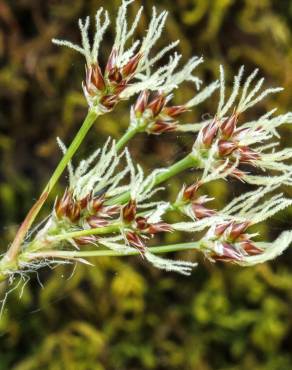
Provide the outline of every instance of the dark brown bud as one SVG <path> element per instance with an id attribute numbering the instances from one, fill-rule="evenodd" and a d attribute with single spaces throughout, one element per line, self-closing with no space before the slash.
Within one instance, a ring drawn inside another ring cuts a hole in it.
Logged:
<path id="1" fill-rule="evenodd" d="M 122 210 L 122 214 L 123 220 L 129 223 L 131 222 L 135 219 L 137 207 L 136 205 L 136 201 L 134 200 L 130 200 L 128 204 L 124 206 Z"/>
<path id="2" fill-rule="evenodd" d="M 68 206 L 66 210 L 66 215 L 70 220 L 73 224 L 74 223 L 79 220 L 81 212 L 81 209 L 80 204 L 72 201 Z"/>
<path id="3" fill-rule="evenodd" d="M 105 89 L 105 82 L 98 64 L 94 64 L 89 67 L 86 67 L 86 86 L 87 90 L 90 95 L 95 94 L 95 90 L 91 90 L 93 85 L 96 89 L 101 91 Z"/>
<path id="4" fill-rule="evenodd" d="M 145 110 L 147 106 L 150 93 L 148 90 L 145 90 L 141 92 L 135 104 L 134 109 L 135 113 L 138 114 L 136 113 L 142 114 Z"/>
<path id="5" fill-rule="evenodd" d="M 168 116 L 174 118 L 172 117 L 176 117 L 185 112 L 189 110 L 183 105 L 179 105 L 181 106 L 174 106 L 166 107 L 163 109 L 163 113 Z"/>
<path id="6" fill-rule="evenodd" d="M 118 84 L 122 82 L 123 78 L 121 73 L 117 67 L 115 67 L 111 69 L 108 74 L 108 78 L 110 81 L 115 83 Z"/>
<path id="7" fill-rule="evenodd" d="M 101 197 L 94 198 L 91 203 L 91 207 L 95 214 L 96 213 L 102 208 L 102 207 L 105 200 L 105 197 L 103 196 L 99 196 Z"/>
<path id="8" fill-rule="evenodd" d="M 95 236 L 91 235 L 92 236 L 88 235 L 90 236 L 83 236 L 76 238 L 74 238 L 74 240 L 77 244 L 83 246 L 81 245 L 95 244 L 97 240 L 97 238 Z"/>
<path id="9" fill-rule="evenodd" d="M 64 198 L 64 194 L 62 198 L 58 198 L 58 196 L 55 202 L 54 208 L 56 216 L 58 217 L 56 218 L 62 219 L 60 218 L 64 217 L 66 206 L 64 208 L 64 202 L 63 204 L 62 199 Z"/>
<path id="10" fill-rule="evenodd" d="M 220 127 L 221 131 L 225 138 L 230 138 L 234 132 L 238 121 L 238 116 L 237 114 L 233 114 L 231 117 L 224 120 Z"/>
<path id="11" fill-rule="evenodd" d="M 116 67 L 117 57 L 117 50 L 114 48 L 113 48 L 108 59 L 108 61 L 105 68 L 105 73 L 108 74 Z"/>
<path id="12" fill-rule="evenodd" d="M 101 98 L 100 102 L 103 106 L 109 110 L 112 110 L 117 103 L 118 103 L 119 99 L 118 95 L 106 95 Z"/>
<path id="13" fill-rule="evenodd" d="M 152 133 L 157 135 L 163 133 L 169 132 L 173 132 L 176 130 L 178 122 L 167 121 L 161 120 L 157 120 L 155 123 L 150 126 L 148 130 Z"/>
<path id="14" fill-rule="evenodd" d="M 72 203 L 73 202 L 72 195 L 71 191 L 70 191 L 66 189 L 62 197 L 55 202 L 55 212 L 57 217 L 60 218 L 67 216 L 68 208 Z"/>
<path id="15" fill-rule="evenodd" d="M 241 234 L 243 234 L 250 225 L 250 222 L 246 221 L 245 222 L 237 223 L 233 223 L 231 226 L 230 237 L 232 240 L 236 240 Z"/>
<path id="16" fill-rule="evenodd" d="M 212 143 L 214 138 L 216 135 L 218 131 L 218 123 L 216 119 L 215 119 L 207 125 L 202 129 L 202 142 L 206 147 L 210 147 Z"/>
<path id="17" fill-rule="evenodd" d="M 254 245 L 250 240 L 245 240 L 247 241 L 243 241 L 241 244 L 242 247 L 247 254 L 252 256 L 253 255 L 257 255 L 262 253 L 263 251 L 262 249 Z"/>
<path id="18" fill-rule="evenodd" d="M 244 146 L 239 148 L 240 156 L 240 161 L 243 162 L 249 163 L 257 160 L 260 159 L 260 155 L 256 152 L 247 146 Z"/>
<path id="19" fill-rule="evenodd" d="M 95 216 L 91 216 L 87 218 L 87 221 L 90 227 L 93 228 L 97 228 L 107 226 L 109 223 L 109 221 L 104 219 L 100 217 Z"/>
<path id="20" fill-rule="evenodd" d="M 201 185 L 201 182 L 198 181 L 191 185 L 185 188 L 183 192 L 183 199 L 187 201 L 189 200 L 193 200 L 196 195 L 196 194 L 198 190 Z"/>
<path id="21" fill-rule="evenodd" d="M 120 213 L 121 206 L 117 205 L 112 205 L 114 206 L 104 206 L 100 209 L 99 214 L 102 217 L 111 217 Z"/>
<path id="22" fill-rule="evenodd" d="M 194 203 L 191 205 L 194 216 L 198 219 L 202 219 L 204 218 L 213 216 L 216 212 L 214 210 L 206 208 L 206 207 L 201 204 Z"/>
<path id="23" fill-rule="evenodd" d="M 237 148 L 237 144 L 231 141 L 219 140 L 218 145 L 219 156 L 224 157 L 229 155 Z"/>
<path id="24" fill-rule="evenodd" d="M 160 222 L 155 224 L 150 224 L 148 229 L 148 233 L 151 234 L 155 234 L 161 232 L 169 232 L 173 231 L 173 228 L 168 224 L 164 222 Z"/>
<path id="25" fill-rule="evenodd" d="M 58 196 L 55 201 L 54 207 L 55 213 L 58 218 L 61 218 L 62 217 L 60 203 L 61 205 L 61 200 Z"/>
<path id="26" fill-rule="evenodd" d="M 127 86 L 128 86 L 125 80 L 122 80 L 121 82 L 117 84 L 114 88 L 114 93 L 112 94 L 118 97 L 121 92 L 124 91 Z"/>
<path id="27" fill-rule="evenodd" d="M 146 218 L 142 217 L 137 217 L 135 221 L 136 221 L 137 226 L 140 230 L 144 230 L 147 229 L 149 225 L 148 224 Z"/>
<path id="28" fill-rule="evenodd" d="M 141 53 L 137 53 L 137 54 L 133 56 L 123 68 L 122 71 L 123 76 L 125 77 L 129 77 L 131 78 L 135 72 L 142 57 L 142 55 Z"/>
<path id="29" fill-rule="evenodd" d="M 215 234 L 217 237 L 222 235 L 225 231 L 231 224 L 231 222 L 227 222 L 220 224 L 216 226 L 215 230 Z"/>
<path id="30" fill-rule="evenodd" d="M 222 254 L 217 254 L 214 256 L 213 256 L 215 260 L 228 261 L 230 262 L 235 261 L 241 261 L 243 258 L 243 256 L 231 245 L 227 243 L 223 242 L 222 243 Z"/>
<path id="31" fill-rule="evenodd" d="M 144 242 L 141 237 L 136 234 L 137 233 L 131 232 L 127 232 L 126 237 L 127 241 L 129 242 L 130 246 L 132 246 L 138 249 L 142 255 L 144 254 L 146 249 L 146 244 L 145 246 Z"/>
<path id="32" fill-rule="evenodd" d="M 81 209 L 83 209 L 87 208 L 90 201 L 91 201 L 92 195 L 93 194 L 88 194 L 88 195 L 81 199 L 79 202 Z"/>
<path id="33" fill-rule="evenodd" d="M 100 65 L 96 64 L 91 67 L 92 69 L 92 74 L 91 78 L 92 82 L 97 89 L 100 90 L 104 90 L 105 88 L 105 84 L 104 79 L 99 66 Z"/>
<path id="34" fill-rule="evenodd" d="M 161 112 L 165 105 L 166 101 L 165 95 L 162 93 L 157 93 L 153 100 L 148 104 L 148 108 L 151 110 L 154 117 L 158 115 Z"/>

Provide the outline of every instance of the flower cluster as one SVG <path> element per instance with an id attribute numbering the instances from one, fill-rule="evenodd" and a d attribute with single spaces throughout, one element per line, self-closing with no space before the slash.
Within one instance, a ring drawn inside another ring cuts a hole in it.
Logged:
<path id="1" fill-rule="evenodd" d="M 150 92 L 147 90 L 141 92 L 132 110 L 131 127 L 137 127 L 143 131 L 154 134 L 158 134 L 175 131 L 177 128 L 177 123 L 176 118 L 183 113 L 187 111 L 186 105 L 172 106 L 167 106 L 168 102 L 172 99 L 172 94 L 166 95 L 162 92 L 157 92 L 150 100 Z"/>
<path id="2" fill-rule="evenodd" d="M 292 158 L 292 149 L 286 149 L 275 152 L 275 147 L 280 143 L 274 140 L 271 144 L 271 139 L 280 137 L 276 130 L 282 124 L 292 122 L 292 115 L 290 112 L 279 116 L 270 118 L 275 111 L 275 109 L 254 121 L 240 124 L 241 113 L 260 101 L 269 94 L 278 92 L 282 90 L 281 88 L 271 88 L 264 90 L 261 94 L 256 97 L 255 96 L 262 86 L 264 79 L 259 80 L 253 89 L 249 92 L 248 90 L 258 71 L 256 70 L 249 76 L 243 86 L 239 102 L 235 105 L 236 99 L 240 93 L 240 83 L 244 70 L 242 66 L 234 81 L 234 87 L 229 99 L 225 102 L 225 87 L 224 74 L 222 66 L 220 70 L 221 75 L 220 82 L 220 100 L 217 112 L 213 119 L 203 124 L 199 131 L 198 135 L 193 148 L 193 152 L 199 154 L 201 160 L 201 164 L 206 174 L 225 164 L 226 172 L 231 168 L 233 169 L 228 174 L 250 183 L 261 185 L 257 178 L 249 175 L 247 172 L 240 169 L 239 165 L 250 165 L 264 171 L 269 170 L 273 170 L 285 173 L 290 170 L 290 166 L 282 162 Z M 189 125 L 189 129 L 197 130 L 197 125 Z M 231 109 L 233 110 L 230 115 L 228 114 Z"/>
<path id="3" fill-rule="evenodd" d="M 274 242 L 270 243 L 256 242 L 252 240 L 253 234 L 249 234 L 245 231 L 250 225 L 248 221 L 246 221 L 241 223 L 231 222 L 220 223 L 210 228 L 206 236 L 202 241 L 202 247 L 204 255 L 212 262 L 219 261 L 229 262 L 243 266 L 250 266 L 272 260 L 282 253 L 290 244 L 292 240 L 292 232 L 283 232 Z"/>
<path id="4" fill-rule="evenodd" d="M 99 60 L 99 50 L 105 33 L 110 23 L 108 12 L 100 8 L 97 12 L 95 18 L 95 33 L 92 47 L 89 41 L 89 32 L 90 20 L 88 16 L 85 21 L 79 20 L 79 24 L 82 40 L 82 47 L 66 40 L 52 39 L 53 43 L 70 48 L 84 55 L 86 62 L 86 77 L 83 86 L 84 93 L 90 108 L 102 112 L 110 111 L 121 99 L 127 99 L 133 95 L 147 89 L 154 91 L 161 90 L 168 93 L 185 81 L 193 81 L 199 89 L 201 81 L 192 74 L 196 67 L 203 62 L 202 58 L 192 57 L 181 70 L 175 71 L 182 56 L 177 53 L 170 55 L 168 63 L 153 72 L 153 65 L 157 64 L 164 56 L 178 45 L 179 41 L 174 42 L 163 48 L 155 55 L 151 57 L 151 51 L 159 39 L 164 28 L 167 15 L 166 10 L 160 13 L 153 7 L 152 16 L 143 40 L 133 40 L 133 36 L 143 12 L 143 7 L 140 8 L 131 26 L 128 26 L 127 13 L 128 6 L 135 0 L 123 0 L 116 19 L 116 35 L 109 58 L 104 68 L 101 67 Z M 213 84 L 210 93 L 214 90 Z M 131 46 L 127 47 L 131 40 Z"/>
<path id="5" fill-rule="evenodd" d="M 279 247 L 276 243 L 271 245 L 252 241 L 257 234 L 249 234 L 246 232 L 248 228 L 269 218 L 280 211 L 292 205 L 292 199 L 284 198 L 282 194 L 277 194 L 264 201 L 264 198 L 272 193 L 283 183 L 291 181 L 291 173 L 287 173 L 280 183 L 276 180 L 265 186 L 243 194 L 235 198 L 221 210 L 203 210 L 203 218 L 195 217 L 194 211 L 191 213 L 189 209 L 180 206 L 179 210 L 191 218 L 193 222 L 184 222 L 171 225 L 176 230 L 180 230 L 193 233 L 201 232 L 207 228 L 207 232 L 200 242 L 201 246 L 200 248 L 208 259 L 213 262 L 218 261 L 224 261 L 244 265 L 252 264 L 256 255 L 258 263 L 263 262 L 282 252 L 284 248 L 281 244 Z"/>
<path id="6" fill-rule="evenodd" d="M 122 219 L 126 228 L 130 230 L 126 232 L 126 240 L 130 246 L 136 247 L 140 251 L 143 256 L 146 250 L 146 246 L 145 241 L 151 236 L 157 233 L 162 232 L 168 232 L 172 231 L 171 226 L 165 222 L 151 222 L 151 216 L 145 217 L 137 215 L 137 205 L 136 201 L 131 199 L 122 209 Z"/>
<path id="7" fill-rule="evenodd" d="M 135 166 L 127 150 L 120 154 L 116 153 L 116 142 L 108 140 L 103 149 L 95 152 L 87 159 L 82 161 L 76 169 L 69 165 L 69 186 L 61 197 L 56 199 L 51 216 L 44 226 L 37 232 L 38 246 L 33 250 L 48 249 L 58 249 L 60 242 L 69 243 L 77 250 L 87 245 L 105 246 L 116 251 L 127 252 L 137 249 L 140 254 L 156 266 L 169 270 L 173 270 L 185 274 L 189 273 L 194 264 L 189 262 L 166 260 L 153 256 L 147 247 L 148 240 L 158 233 L 165 233 L 172 232 L 172 226 L 163 221 L 162 217 L 169 207 L 168 203 L 160 201 L 149 201 L 155 194 L 164 189 L 155 187 L 154 180 L 156 175 L 165 171 L 157 170 L 152 175 L 145 177 L 141 167 Z M 119 203 L 117 195 L 122 192 L 129 193 L 125 204 Z M 60 147 L 66 154 L 66 149 L 63 143 L 59 140 Z"/>
<path id="8" fill-rule="evenodd" d="M 98 63 L 96 63 L 86 67 L 86 78 L 83 84 L 83 88 L 85 96 L 90 105 L 95 105 L 95 102 L 106 111 L 112 110 L 119 101 L 121 93 L 125 90 L 134 76 L 142 55 L 138 53 L 131 58 L 124 66 L 120 67 L 117 66 L 117 50 L 113 49 L 110 55 L 103 74 Z"/>
<path id="9" fill-rule="evenodd" d="M 198 189 L 202 186 L 202 182 L 198 181 L 193 184 L 189 186 L 183 186 L 182 190 L 179 193 L 175 203 L 174 202 L 173 208 L 178 210 L 183 213 L 184 213 L 194 220 L 200 220 L 205 218 L 210 217 L 216 214 L 216 211 L 207 207 L 204 205 L 213 199 L 205 195 L 198 196 Z"/>
<path id="10" fill-rule="evenodd" d="M 244 222 L 238 223 L 230 221 L 220 224 L 216 225 L 210 228 L 206 237 L 210 241 L 212 241 L 212 248 L 207 248 L 205 253 L 211 261 L 222 260 L 220 261 L 235 262 L 239 263 L 243 260 L 248 256 L 259 255 L 264 251 L 253 243 L 249 234 L 245 233 L 249 225 L 249 222 Z"/>
<path id="11" fill-rule="evenodd" d="M 234 112 L 234 114 L 220 121 L 215 117 L 213 121 L 204 126 L 199 133 L 196 143 L 196 149 L 199 149 L 203 156 L 212 152 L 213 152 L 213 157 L 214 165 L 218 166 L 228 160 L 229 166 L 226 168 L 230 168 L 236 161 L 238 165 L 243 164 L 248 164 L 256 167 L 261 157 L 260 153 L 249 146 L 244 144 L 244 141 L 250 133 L 248 128 L 237 128 L 238 120 L 238 114 Z M 236 166 L 230 174 L 240 179 L 244 178 L 245 173 Z"/>
<path id="12" fill-rule="evenodd" d="M 165 11 L 158 14 L 155 8 L 143 40 L 133 40 L 133 36 L 143 12 L 143 7 L 138 12 L 133 22 L 129 27 L 127 14 L 128 6 L 135 0 L 123 0 L 116 19 L 116 36 L 105 66 L 100 64 L 99 51 L 102 40 L 110 22 L 108 13 L 101 8 L 97 11 L 95 19 L 96 27 L 92 45 L 89 41 L 89 19 L 79 21 L 82 40 L 82 47 L 67 41 L 53 39 L 54 44 L 66 46 L 84 55 L 86 60 L 86 74 L 83 88 L 90 112 L 68 150 L 59 138 L 58 143 L 63 153 L 63 158 L 40 198 L 32 208 L 6 255 L 0 261 L 0 280 L 24 271 L 34 271 L 45 265 L 79 262 L 88 263 L 84 257 L 109 253 L 116 255 L 138 254 L 158 268 L 189 275 L 196 263 L 158 257 L 156 253 L 184 250 L 187 244 L 189 249 L 199 249 L 210 262 L 225 261 L 245 266 L 267 261 L 282 253 L 292 241 L 292 231 L 283 232 L 274 243 L 258 242 L 248 229 L 292 205 L 292 201 L 276 190 L 282 185 L 292 186 L 291 148 L 276 150 L 280 136 L 277 130 L 280 125 L 292 122 L 292 112 L 273 117 L 274 109 L 254 121 L 243 122 L 243 113 L 270 94 L 279 92 L 282 88 L 270 88 L 259 92 L 265 79 L 261 79 L 251 87 L 257 74 L 257 69 L 241 85 L 243 66 L 235 77 L 232 92 L 226 101 L 224 70 L 220 67 L 220 79 L 207 86 L 182 105 L 172 105 L 173 91 L 186 80 L 195 85 L 196 90 L 200 89 L 201 81 L 193 75 L 194 69 L 203 62 L 203 58 L 193 57 L 180 70 L 178 66 L 181 56 L 175 52 L 166 64 L 155 68 L 159 61 L 176 46 L 178 41 L 168 45 L 152 56 L 153 49 L 163 31 L 167 15 Z M 147 176 L 141 166 L 134 161 L 125 145 L 137 133 L 164 134 L 173 131 L 196 132 L 193 146 L 188 155 L 168 168 L 155 169 Z M 97 117 L 114 109 L 119 101 L 128 99 L 139 93 L 131 110 L 128 130 L 117 143 L 110 139 L 87 159 L 82 160 L 75 169 L 71 163 L 72 157 Z M 234 198 L 222 209 L 212 209 L 206 204 L 214 199 L 204 193 L 204 185 L 215 180 L 228 180 L 230 176 L 256 187 Z M 51 214 L 35 228 L 29 229 L 52 188 L 67 166 L 69 173 L 69 186 L 56 200 Z M 219 105 L 213 118 L 207 121 L 188 124 L 182 122 L 182 115 L 212 95 L 219 88 Z M 175 200 L 165 199 L 164 188 L 157 186 L 186 169 L 196 169 L 196 177 L 190 185 L 183 185 Z M 151 247 L 151 239 L 163 240 L 163 235 L 180 230 L 191 234 L 192 242 L 176 245 Z M 167 223 L 169 211 L 176 212 L 177 217 L 182 217 L 181 222 Z M 258 174 L 252 174 L 255 168 Z"/>

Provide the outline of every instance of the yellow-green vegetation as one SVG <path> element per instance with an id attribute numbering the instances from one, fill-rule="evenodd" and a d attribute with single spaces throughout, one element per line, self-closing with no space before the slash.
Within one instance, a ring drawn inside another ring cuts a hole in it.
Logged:
<path id="1" fill-rule="evenodd" d="M 272 263 L 251 268 L 234 267 L 202 261 L 189 278 L 154 270 L 136 257 L 118 258 L 107 257 L 91 259 L 95 267 L 78 266 L 72 274 L 72 266 L 41 271 L 39 276 L 33 276 L 22 292 L 21 286 L 10 295 L 0 320 L 0 370 L 68 370 L 136 370 L 140 369 L 175 370 L 287 370 L 292 369 L 292 319 L 291 315 L 292 297 L 292 252 L 288 249 L 284 256 Z M 63 48 L 57 49 L 50 43 L 53 37 L 60 36 L 77 41 L 79 36 L 75 24 L 78 17 L 94 13 L 99 6 L 104 6 L 111 12 L 115 12 L 120 2 L 115 0 L 101 1 L 76 0 L 72 1 L 3 0 L 0 4 L 0 129 L 0 156 L 1 252 L 5 251 L 32 202 L 40 193 L 60 157 L 56 149 L 55 137 L 59 136 L 69 143 L 84 117 L 87 105 L 80 88 L 84 65 L 70 50 Z M 222 63 L 231 77 L 240 65 L 245 64 L 250 71 L 259 66 L 262 75 L 267 76 L 272 85 L 285 87 L 285 92 L 268 98 L 249 113 L 249 118 L 278 106 L 280 113 L 292 109 L 292 53 L 291 49 L 292 35 L 289 25 L 292 21 L 292 6 L 288 0 L 147 0 L 145 2 L 144 25 L 153 5 L 169 10 L 170 18 L 166 25 L 168 41 L 181 39 L 180 50 L 186 59 L 192 55 L 204 55 L 206 61 L 200 68 L 201 76 L 206 83 L 218 77 L 218 65 Z M 191 136 L 172 134 L 157 137 L 138 135 L 130 144 L 133 155 L 146 168 L 168 165 L 183 157 L 191 142 Z M 100 146 L 109 135 L 118 138 L 126 129 L 128 122 L 128 110 L 121 104 L 96 125 L 79 152 L 80 157 Z M 263 238 L 272 240 L 284 229 L 291 228 L 291 208 L 258 228 Z M 216 196 L 216 207 L 220 208 L 232 193 L 239 194 L 248 187 L 242 184 L 210 183 L 207 188 L 211 196 Z M 189 122 L 200 121 L 203 115 L 213 114 L 218 97 L 209 100 L 188 116 Z M 188 173 L 170 181 L 168 193 L 174 199 L 183 182 L 190 182 L 195 173 Z M 192 96 L 192 87 L 185 86 L 175 97 L 178 104 Z M 284 126 L 281 130 L 283 146 L 291 145 L 292 129 Z M 169 234 L 163 244 L 180 242 L 178 234 Z M 130 10 L 134 14 L 143 1 L 137 0 Z M 107 36 L 108 48 L 104 51 L 107 56 L 111 45 L 110 31 Z M 196 252 L 181 252 L 181 258 Z M 143 35 L 143 21 L 137 30 Z M 52 202 L 58 188 L 51 195 Z M 1 285 L 2 295 L 6 288 Z M 41 290 L 39 281 L 45 286 Z"/>

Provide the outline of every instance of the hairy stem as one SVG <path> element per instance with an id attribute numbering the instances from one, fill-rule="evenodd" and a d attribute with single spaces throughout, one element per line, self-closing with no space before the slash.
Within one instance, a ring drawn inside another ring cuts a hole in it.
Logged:
<path id="1" fill-rule="evenodd" d="M 198 157 L 197 159 L 193 153 L 191 153 L 165 170 L 165 171 L 157 175 L 155 178 L 153 186 L 157 185 L 165 181 L 183 171 L 190 168 L 197 167 L 199 164 Z M 130 192 L 126 192 L 110 200 L 106 203 L 107 205 L 122 204 L 126 203 L 130 198 Z"/>
<path id="2" fill-rule="evenodd" d="M 44 189 L 40 197 L 33 206 L 22 223 L 17 233 L 13 242 L 7 252 L 5 258 L 9 260 L 14 260 L 16 257 L 21 247 L 23 241 L 27 233 L 35 219 L 45 202 L 49 194 L 65 169 L 67 165 L 77 150 L 84 139 L 89 130 L 100 113 L 93 111 L 89 111 L 81 127 L 71 143 L 63 157 L 56 168 L 50 179 Z"/>

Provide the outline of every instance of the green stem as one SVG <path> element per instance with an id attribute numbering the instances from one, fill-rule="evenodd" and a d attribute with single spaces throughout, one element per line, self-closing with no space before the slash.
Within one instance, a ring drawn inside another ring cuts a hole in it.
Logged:
<path id="1" fill-rule="evenodd" d="M 35 253 L 27 253 L 27 257 L 31 260 L 39 258 L 84 258 L 89 257 L 118 256 L 122 256 L 137 255 L 141 253 L 134 249 L 130 251 L 120 252 L 115 251 L 106 249 L 107 250 L 82 251 L 47 251 Z M 146 249 L 152 253 L 158 254 L 174 252 L 183 251 L 187 250 L 200 249 L 201 245 L 201 242 L 190 242 L 186 243 L 182 243 L 151 247 Z"/>
<path id="2" fill-rule="evenodd" d="M 56 235 L 54 238 L 57 240 L 65 240 L 82 237 L 82 236 L 95 235 L 103 235 L 108 234 L 119 231 L 120 227 L 122 227 L 122 223 L 116 223 L 111 225 L 103 227 L 88 229 L 84 230 L 80 230 L 68 233 L 60 234 Z"/>
<path id="3" fill-rule="evenodd" d="M 155 185 L 157 185 L 163 182 L 164 182 L 170 178 L 187 169 L 194 167 L 198 165 L 198 161 L 193 154 L 190 154 L 185 157 L 168 168 L 167 171 L 163 172 L 156 176 L 155 181 Z"/>
<path id="4" fill-rule="evenodd" d="M 67 165 L 77 150 L 84 139 L 89 130 L 95 121 L 99 114 L 99 113 L 93 111 L 89 111 L 83 123 L 68 149 L 61 160 L 44 189 L 40 197 L 33 206 L 29 212 L 18 230 L 14 240 L 6 254 L 6 258 L 9 260 L 14 260 L 16 257 L 21 247 L 23 241 L 27 233 L 46 200 L 49 194 L 65 169 Z"/>
<path id="5" fill-rule="evenodd" d="M 135 127 L 133 128 L 129 128 L 126 132 L 120 139 L 117 143 L 116 146 L 116 150 L 119 151 L 124 148 L 124 147 L 128 142 L 131 139 L 140 131 L 140 129 L 139 127 Z"/>
<path id="6" fill-rule="evenodd" d="M 43 192 L 50 192 L 55 185 L 58 180 L 63 172 L 66 168 L 69 162 L 83 141 L 89 130 L 92 126 L 100 114 L 94 111 L 89 111 L 84 121 L 76 135 L 67 150 L 54 172 L 46 186 Z"/>
<path id="7" fill-rule="evenodd" d="M 182 159 L 171 166 L 163 172 L 157 175 L 154 181 L 154 186 L 159 184 L 165 181 L 183 171 L 190 168 L 195 167 L 199 165 L 198 159 L 191 153 Z M 130 198 L 130 192 L 126 192 L 110 200 L 106 203 L 108 205 L 123 204 L 127 202 Z"/>
<path id="8" fill-rule="evenodd" d="M 6 280 L 7 280 L 7 275 L 5 275 L 1 273 L 0 274 L 0 283 Z"/>

